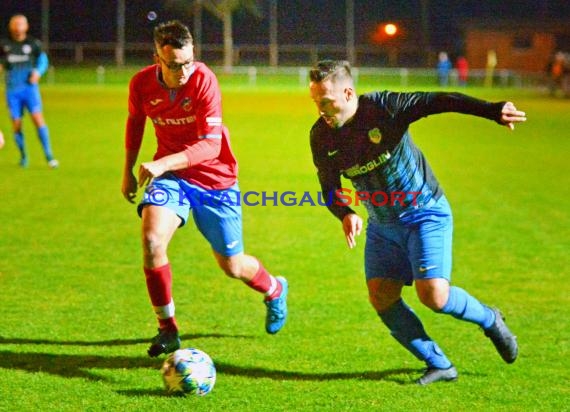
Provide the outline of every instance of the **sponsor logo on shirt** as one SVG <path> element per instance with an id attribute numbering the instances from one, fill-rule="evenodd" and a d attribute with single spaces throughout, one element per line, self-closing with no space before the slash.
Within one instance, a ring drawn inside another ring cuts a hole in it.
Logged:
<path id="1" fill-rule="evenodd" d="M 391 157 L 390 153 L 387 149 L 387 151 L 379 155 L 378 158 L 371 161 L 363 165 L 357 164 L 341 172 L 346 173 L 346 176 L 350 178 L 361 175 L 366 174 L 375 169 L 381 166 L 388 161 Z"/>
<path id="2" fill-rule="evenodd" d="M 7 57 L 7 61 L 10 63 L 21 63 L 30 61 L 30 56 L 28 55 L 21 55 L 9 54 Z"/>
<path id="3" fill-rule="evenodd" d="M 165 118 L 165 119 L 160 117 L 154 118 L 151 119 L 153 123 L 160 126 L 175 125 L 187 125 L 192 123 L 196 120 L 195 116 L 187 116 L 189 117 L 175 118 Z"/>

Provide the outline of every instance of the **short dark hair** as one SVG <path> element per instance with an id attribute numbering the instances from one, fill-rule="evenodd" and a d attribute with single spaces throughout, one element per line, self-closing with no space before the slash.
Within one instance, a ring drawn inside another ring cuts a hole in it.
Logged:
<path id="1" fill-rule="evenodd" d="M 185 47 L 185 46 L 193 44 L 193 39 L 189 29 L 187 26 L 176 20 L 165 22 L 160 24 L 154 28 L 154 42 L 160 47 L 168 45 L 178 49 Z"/>
<path id="2" fill-rule="evenodd" d="M 334 80 L 341 79 L 352 79 L 350 62 L 343 60 L 330 60 L 328 59 L 319 61 L 310 71 L 309 77 L 311 81 L 318 82 L 328 79 Z"/>

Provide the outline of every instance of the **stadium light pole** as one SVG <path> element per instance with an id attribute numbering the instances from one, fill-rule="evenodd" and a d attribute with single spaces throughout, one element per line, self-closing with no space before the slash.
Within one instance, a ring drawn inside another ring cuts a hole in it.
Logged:
<path id="1" fill-rule="evenodd" d="M 424 52 L 424 59 L 426 64 L 431 67 L 432 66 L 431 49 L 431 40 L 429 24 L 429 0 L 421 0 L 421 22 L 422 40 L 422 44 Z"/>
<path id="2" fill-rule="evenodd" d="M 277 0 L 270 0 L 269 13 L 269 33 L 270 43 L 269 48 L 270 66 L 275 68 L 278 64 L 278 39 L 277 24 L 278 26 L 277 17 Z"/>
<path id="3" fill-rule="evenodd" d="M 43 45 L 46 50 L 49 50 L 49 21 L 50 7 L 49 0 L 42 0 L 41 15 L 41 29 L 42 33 L 41 37 Z"/>
<path id="4" fill-rule="evenodd" d="M 117 42 L 115 50 L 116 60 L 116 64 L 120 67 L 124 66 L 125 39 L 125 0 L 117 0 Z"/>
<path id="5" fill-rule="evenodd" d="M 354 0 L 346 0 L 346 39 L 347 59 L 352 65 L 356 65 L 355 41 L 354 36 Z"/>
<path id="6" fill-rule="evenodd" d="M 194 38 L 194 49 L 197 60 L 201 58 L 201 54 L 202 48 L 201 50 L 202 38 L 202 8 L 203 10 L 202 0 L 196 0 L 193 4 L 193 22 L 194 28 L 193 32 Z"/>

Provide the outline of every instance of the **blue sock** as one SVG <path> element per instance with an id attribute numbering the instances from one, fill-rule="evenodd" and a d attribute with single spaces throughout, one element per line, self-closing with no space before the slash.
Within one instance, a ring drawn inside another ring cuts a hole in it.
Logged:
<path id="1" fill-rule="evenodd" d="M 475 298 L 470 295 L 464 290 L 460 288 L 452 286 L 449 292 L 449 297 L 447 302 L 441 310 L 441 313 L 449 314 L 458 319 L 474 323 L 486 329 L 493 325 L 495 318 L 494 312 L 488 307 L 484 305 Z"/>
<path id="2" fill-rule="evenodd" d="M 420 360 L 425 361 L 428 367 L 433 368 L 447 369 L 452 365 L 441 349 L 426 333 L 420 320 L 411 309 L 401 299 L 395 303 L 385 312 L 379 314 L 380 318 L 390 331 L 393 337 L 409 351 Z"/>
<path id="3" fill-rule="evenodd" d="M 21 155 L 21 158 L 24 159 L 27 157 L 26 154 L 24 136 L 22 132 L 21 131 L 19 132 L 15 132 L 14 134 L 14 138 Z"/>
<path id="4" fill-rule="evenodd" d="M 46 124 L 38 129 L 38 136 L 39 138 L 44 151 L 45 156 L 47 161 L 51 161 L 53 158 L 53 156 L 50 143 L 49 134 L 49 130 Z"/>

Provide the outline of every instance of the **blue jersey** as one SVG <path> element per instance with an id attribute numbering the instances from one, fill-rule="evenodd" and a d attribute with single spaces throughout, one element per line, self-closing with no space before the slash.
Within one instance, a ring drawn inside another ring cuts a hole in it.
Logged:
<path id="1" fill-rule="evenodd" d="M 443 192 L 424 155 L 413 142 L 408 129 L 411 123 L 428 115 L 446 112 L 455 112 L 475 115 L 500 122 L 503 103 L 490 103 L 458 93 L 431 92 L 399 93 L 385 91 L 359 95 L 358 108 L 353 118 L 338 129 L 330 128 L 321 117 L 313 126 L 310 133 L 312 152 L 323 194 L 329 201 L 328 209 L 341 220 L 348 214 L 354 212 L 347 204 L 355 204 L 357 199 L 361 199 L 367 210 L 371 220 L 378 222 L 396 221 L 403 216 L 427 205 L 440 198 Z M 349 193 L 341 185 L 341 175 L 351 180 L 356 192 Z"/>
<path id="2" fill-rule="evenodd" d="M 21 41 L 16 41 L 9 39 L 2 40 L 0 44 L 0 63 L 6 72 L 5 77 L 7 91 L 15 91 L 29 86 L 29 78 L 32 71 L 37 70 L 41 76 L 46 72 L 49 62 L 46 54 L 42 49 L 41 42 L 33 37 L 27 36 L 25 40 Z"/>

